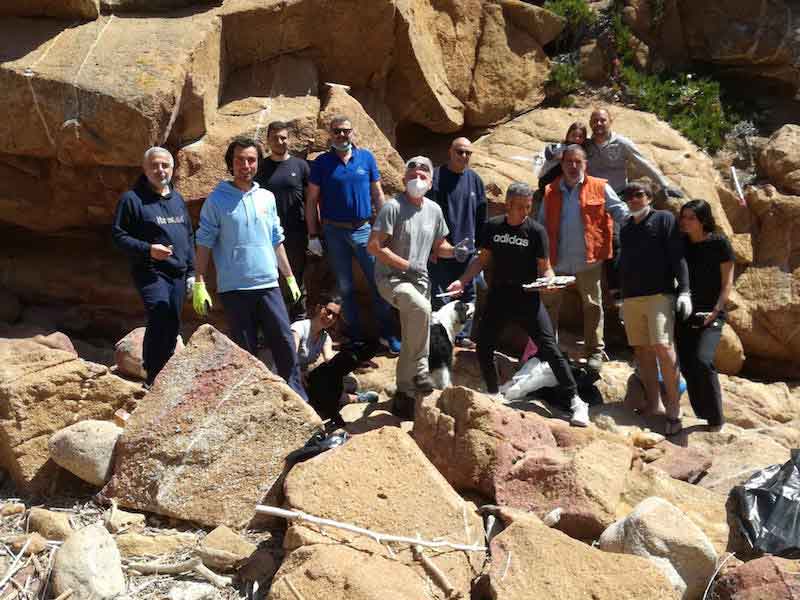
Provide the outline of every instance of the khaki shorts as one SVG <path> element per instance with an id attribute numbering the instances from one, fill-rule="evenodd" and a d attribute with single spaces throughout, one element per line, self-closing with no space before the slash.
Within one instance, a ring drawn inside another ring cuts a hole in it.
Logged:
<path id="1" fill-rule="evenodd" d="M 664 345 L 672 345 L 674 341 L 674 296 L 666 294 L 625 298 L 623 302 L 623 310 L 624 324 L 628 342 L 631 346 Z"/>

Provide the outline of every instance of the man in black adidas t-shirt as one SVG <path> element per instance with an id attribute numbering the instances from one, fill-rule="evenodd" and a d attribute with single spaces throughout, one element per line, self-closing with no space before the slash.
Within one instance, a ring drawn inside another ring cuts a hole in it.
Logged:
<path id="1" fill-rule="evenodd" d="M 265 160 L 261 161 L 255 180 L 275 196 L 277 211 L 285 236 L 283 244 L 291 267 L 301 292 L 300 300 L 287 307 L 291 322 L 305 318 L 306 308 L 306 297 L 304 281 L 304 273 L 306 261 L 307 234 L 305 220 L 305 190 L 308 180 L 310 169 L 306 160 L 289 155 L 289 125 L 281 121 L 274 121 L 268 125 L 267 132 L 270 154 Z M 287 291 L 283 289 L 284 298 L 291 298 Z M 285 289 L 285 281 L 280 279 L 281 287 Z"/>
<path id="2" fill-rule="evenodd" d="M 462 291 L 465 285 L 491 264 L 492 272 L 485 312 L 479 326 L 477 349 L 482 374 L 489 394 L 498 394 L 498 378 L 494 357 L 497 338 L 507 321 L 518 321 L 540 349 L 537 358 L 549 364 L 560 386 L 558 399 L 563 408 L 572 412 L 571 424 L 579 426 L 588 426 L 588 405 L 578 397 L 576 384 L 567 360 L 557 345 L 550 320 L 537 292 L 526 291 L 522 285 L 536 280 L 539 276 L 554 277 L 549 258 L 547 234 L 542 226 L 529 216 L 532 207 L 533 191 L 527 184 L 516 182 L 509 186 L 506 196 L 507 215 L 489 219 L 482 236 L 480 254 L 472 261 L 464 274 L 449 286 L 448 291 Z"/>

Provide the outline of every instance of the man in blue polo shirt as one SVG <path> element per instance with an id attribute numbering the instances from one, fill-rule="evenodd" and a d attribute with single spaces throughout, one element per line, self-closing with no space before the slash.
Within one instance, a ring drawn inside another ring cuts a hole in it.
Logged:
<path id="1" fill-rule="evenodd" d="M 381 342 L 393 356 L 399 354 L 401 344 L 392 334 L 389 305 L 379 296 L 374 277 L 375 258 L 368 253 L 367 246 L 371 231 L 370 221 L 374 207 L 377 212 L 385 202 L 375 157 L 370 151 L 353 145 L 354 133 L 350 118 L 343 116 L 333 117 L 330 125 L 331 149 L 317 157 L 311 167 L 306 198 L 306 223 L 309 237 L 308 248 L 310 253 L 322 257 L 323 249 L 320 237 L 324 236 L 329 260 L 343 301 L 343 312 L 348 329 L 347 334 L 352 342 L 364 341 L 355 298 L 352 265 L 352 258 L 356 258 L 370 287 L 375 313 L 379 321 Z"/>

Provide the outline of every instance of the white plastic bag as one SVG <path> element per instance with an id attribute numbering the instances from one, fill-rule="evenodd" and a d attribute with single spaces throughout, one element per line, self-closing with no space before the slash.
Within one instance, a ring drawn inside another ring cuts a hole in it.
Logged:
<path id="1" fill-rule="evenodd" d="M 530 393 L 544 387 L 552 387 L 557 385 L 557 381 L 548 363 L 543 363 L 534 357 L 528 360 L 512 378 L 512 379 L 501 386 L 500 391 L 507 400 L 515 400 L 522 399 Z"/>

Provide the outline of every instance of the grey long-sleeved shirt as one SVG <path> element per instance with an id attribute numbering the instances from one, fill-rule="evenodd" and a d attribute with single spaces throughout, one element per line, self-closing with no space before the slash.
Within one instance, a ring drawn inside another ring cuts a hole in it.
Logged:
<path id="1" fill-rule="evenodd" d="M 586 147 L 588 162 L 588 174 L 592 176 L 607 179 L 612 188 L 619 193 L 627 183 L 628 179 L 627 174 L 628 164 L 633 163 L 651 179 L 663 187 L 667 187 L 669 182 L 656 166 L 646 159 L 631 140 L 619 134 L 613 133 L 604 144 L 597 144 L 592 139 L 586 140 Z"/>

